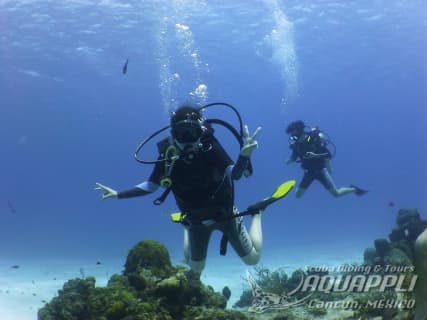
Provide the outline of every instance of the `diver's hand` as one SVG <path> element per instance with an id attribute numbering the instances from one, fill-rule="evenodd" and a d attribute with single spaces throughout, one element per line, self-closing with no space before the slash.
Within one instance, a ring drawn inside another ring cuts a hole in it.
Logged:
<path id="1" fill-rule="evenodd" d="M 243 138 L 244 142 L 242 149 L 241 147 L 240 155 L 247 157 L 250 157 L 253 151 L 258 148 L 258 142 L 256 141 L 256 137 L 261 129 L 261 127 L 257 128 L 252 136 L 249 134 L 249 130 L 247 125 L 245 125 L 244 128 L 244 134 Z"/>
<path id="2" fill-rule="evenodd" d="M 113 189 L 112 189 L 97 182 L 96 185 L 98 186 L 94 189 L 97 190 L 101 190 L 105 193 L 102 194 L 102 199 L 115 198 L 117 197 L 118 192 Z"/>

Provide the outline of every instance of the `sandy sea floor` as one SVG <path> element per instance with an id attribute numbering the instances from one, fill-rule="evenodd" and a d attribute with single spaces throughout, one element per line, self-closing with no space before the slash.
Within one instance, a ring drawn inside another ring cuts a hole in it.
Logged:
<path id="1" fill-rule="evenodd" d="M 56 295 L 66 281 L 73 278 L 85 276 L 95 276 L 97 280 L 96 284 L 104 287 L 112 274 L 122 272 L 125 257 L 107 261 L 77 260 L 66 261 L 62 260 L 14 260 L 10 263 L 8 259 L 0 258 L 0 319 L 9 320 L 37 320 L 37 310 Z M 357 245 L 342 247 L 337 246 L 328 248 L 308 247 L 299 247 L 295 246 L 265 250 L 260 264 L 271 269 L 283 268 L 290 273 L 297 268 L 304 268 L 308 266 L 335 266 L 355 262 L 361 262 L 363 248 Z M 229 252 L 226 257 L 221 257 L 214 251 L 208 259 L 207 266 L 202 276 L 202 281 L 206 284 L 210 285 L 220 292 L 225 285 L 231 289 L 232 294 L 229 304 L 229 308 L 238 300 L 243 289 L 250 289 L 245 280 L 246 269 L 253 273 L 253 268 L 244 265 L 229 247 Z M 173 263 L 177 265 L 182 257 L 172 257 Z"/>

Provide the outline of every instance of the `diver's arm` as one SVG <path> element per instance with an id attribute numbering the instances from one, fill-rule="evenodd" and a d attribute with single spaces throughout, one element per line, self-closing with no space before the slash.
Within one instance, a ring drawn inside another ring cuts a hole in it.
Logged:
<path id="1" fill-rule="evenodd" d="M 226 170 L 226 175 L 230 177 L 233 180 L 239 180 L 243 174 L 245 170 L 246 170 L 249 163 L 249 157 L 243 156 L 244 155 L 239 155 L 237 162 L 233 165 L 228 166 Z"/>
<path id="2" fill-rule="evenodd" d="M 285 163 L 288 164 L 295 162 L 297 160 L 298 156 L 296 151 L 295 148 L 293 148 L 291 156 L 287 159 Z"/>
<path id="3" fill-rule="evenodd" d="M 97 187 L 94 189 L 103 191 L 102 198 L 103 199 L 115 198 L 122 199 L 135 197 L 142 196 L 152 193 L 158 189 L 162 170 L 160 162 L 157 162 L 148 180 L 128 190 L 122 191 L 119 192 L 109 187 L 103 185 L 99 183 L 96 183 Z M 161 159 L 160 155 L 157 159 Z"/>
<path id="4" fill-rule="evenodd" d="M 240 151 L 240 154 L 236 163 L 232 167 L 231 169 L 227 168 L 227 170 L 231 171 L 229 174 L 232 180 L 239 180 L 248 166 L 250 157 L 253 151 L 258 148 L 258 143 L 256 139 L 257 135 L 261 129 L 261 127 L 257 128 L 252 136 L 249 133 L 249 129 L 245 124 L 244 129 L 244 138 L 243 136 L 244 141 L 243 145 Z"/>
<path id="5" fill-rule="evenodd" d="M 244 143 L 241 149 L 237 162 L 234 165 L 233 162 L 219 142 L 214 138 L 212 145 L 211 153 L 208 159 L 217 165 L 221 170 L 225 170 L 225 176 L 234 180 L 240 179 L 247 169 L 251 153 L 258 147 L 258 143 L 255 139 L 257 135 L 261 128 L 259 126 L 254 134 L 250 137 L 247 126 L 245 126 L 244 137 Z"/>
<path id="6" fill-rule="evenodd" d="M 159 161 L 156 164 L 148 180 L 128 190 L 118 192 L 117 197 L 119 199 L 131 198 L 135 197 L 144 196 L 150 194 L 154 192 L 159 188 L 160 180 L 162 175 L 163 163 Z M 158 160 L 162 160 L 162 155 L 158 155 Z"/>
<path id="7" fill-rule="evenodd" d="M 144 196 L 153 192 L 157 190 L 159 186 L 159 185 L 150 181 L 146 181 L 128 190 L 117 192 L 117 198 L 120 199 L 131 198 L 135 197 Z"/>
<path id="8" fill-rule="evenodd" d="M 135 187 L 128 190 L 118 192 L 117 194 L 117 198 L 120 199 L 130 198 L 147 195 L 147 194 L 152 193 L 136 187 Z"/>
<path id="9" fill-rule="evenodd" d="M 158 186 L 157 184 L 150 181 L 146 181 L 138 185 L 131 189 L 119 192 L 111 188 L 96 182 L 97 187 L 94 189 L 103 191 L 102 199 L 117 198 L 119 199 L 128 198 L 147 195 L 157 190 Z"/>
<path id="10" fill-rule="evenodd" d="M 249 161 L 249 157 L 244 156 L 240 154 L 237 161 L 234 165 L 232 160 L 217 140 L 213 141 L 213 147 L 211 151 L 210 155 L 208 159 L 214 163 L 218 166 L 220 170 L 224 170 L 226 177 L 231 179 L 236 180 L 240 179 L 242 175 L 247 168 Z"/>

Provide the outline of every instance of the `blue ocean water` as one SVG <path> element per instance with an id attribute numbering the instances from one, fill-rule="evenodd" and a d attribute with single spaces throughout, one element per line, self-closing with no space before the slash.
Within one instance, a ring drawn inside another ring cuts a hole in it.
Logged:
<path id="1" fill-rule="evenodd" d="M 426 131 L 427 127 L 426 54 L 427 5 L 423 0 L 329 1 L 201 1 L 184 0 L 166 1 L 0 0 L 0 144 L 1 148 L 0 219 L 0 257 L 3 267 L 33 260 L 56 259 L 105 261 L 124 258 L 131 246 L 143 239 L 156 239 L 167 245 L 175 262 L 182 258 L 182 228 L 169 221 L 169 213 L 177 210 L 171 196 L 160 208 L 152 204 L 155 196 L 126 200 L 102 200 L 94 189 L 96 181 L 121 191 L 146 180 L 152 169 L 133 160 L 134 149 L 147 136 L 168 123 L 168 112 L 186 101 L 201 104 L 220 101 L 234 104 L 251 130 L 263 126 L 258 138 L 259 148 L 253 153 L 254 176 L 236 182 L 236 205 L 241 209 L 267 196 L 284 180 L 302 178 L 302 171 L 297 164 L 284 165 L 289 153 L 285 128 L 293 120 L 300 119 L 327 132 L 338 148 L 333 162 L 333 176 L 338 187 L 354 184 L 371 190 L 365 197 L 346 196 L 335 200 L 318 184 L 314 183 L 301 200 L 290 195 L 267 210 L 263 217 L 264 255 L 277 266 L 299 261 L 296 255 L 309 254 L 315 262 L 327 255 L 362 257 L 363 250 L 379 237 L 386 237 L 394 225 L 398 208 L 414 207 L 427 217 Z M 231 135 L 219 128 L 217 133 L 232 158 L 237 159 L 239 149 Z M 241 263 L 232 257 L 218 257 L 218 234 L 211 241 L 208 257 L 219 263 Z M 238 125 L 234 115 L 228 108 L 207 109 L 206 117 L 218 117 Z M 143 159 L 156 159 L 156 147 L 154 143 L 143 150 Z M 127 74 L 121 72 L 126 58 L 129 62 Z M 207 268 L 213 278 L 216 270 Z"/>

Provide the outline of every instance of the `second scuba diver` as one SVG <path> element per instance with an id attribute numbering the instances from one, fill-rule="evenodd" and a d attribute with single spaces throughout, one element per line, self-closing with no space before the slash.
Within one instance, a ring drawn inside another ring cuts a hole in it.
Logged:
<path id="1" fill-rule="evenodd" d="M 318 180 L 333 196 L 338 197 L 351 193 L 354 193 L 359 196 L 364 195 L 367 191 L 353 185 L 346 187 L 337 188 L 331 176 L 331 162 L 332 154 L 327 146 L 330 142 L 325 133 L 316 128 L 306 130 L 306 126 L 303 121 L 299 120 L 291 123 L 287 126 L 286 132 L 289 136 L 289 146 L 292 151 L 290 158 L 285 162 L 288 164 L 299 161 L 304 171 L 304 175 L 296 191 L 296 197 L 300 198 L 311 184 L 314 180 Z"/>
<path id="2" fill-rule="evenodd" d="M 258 146 L 256 139 L 260 127 L 251 136 L 246 125 L 243 131 L 240 116 L 239 117 L 242 132 L 240 153 L 235 164 L 213 134 L 213 129 L 210 122 L 202 116 L 202 109 L 208 105 L 201 108 L 197 108 L 190 106 L 182 106 L 171 114 L 170 125 L 158 131 L 143 142 L 137 150 L 134 157 L 139 161 L 145 163 L 156 163 L 148 180 L 137 185 L 129 190 L 119 192 L 97 182 L 97 190 L 103 191 L 102 199 L 116 198 L 121 199 L 142 196 L 153 193 L 161 186 L 166 187 L 166 193 L 161 197 L 155 200 L 155 204 L 162 203 L 168 191 L 172 191 L 178 207 L 181 211 L 180 221 L 184 226 L 184 251 L 185 261 L 198 278 L 205 266 L 209 239 L 213 230 L 219 230 L 224 234 L 225 247 L 228 240 L 236 252 L 247 265 L 254 265 L 259 261 L 261 252 L 262 242 L 261 211 L 257 211 L 253 216 L 249 234 L 242 222 L 242 217 L 233 217 L 238 213 L 234 205 L 234 191 L 233 180 L 238 180 L 244 174 L 251 170 L 250 159 L 251 154 Z M 171 135 L 158 143 L 159 155 L 156 161 L 148 162 L 138 160 L 137 154 L 142 146 L 157 134 L 169 128 Z M 231 107 L 237 112 L 232 106 L 222 103 L 214 103 Z M 225 121 L 214 119 L 218 122 L 226 123 Z"/>

